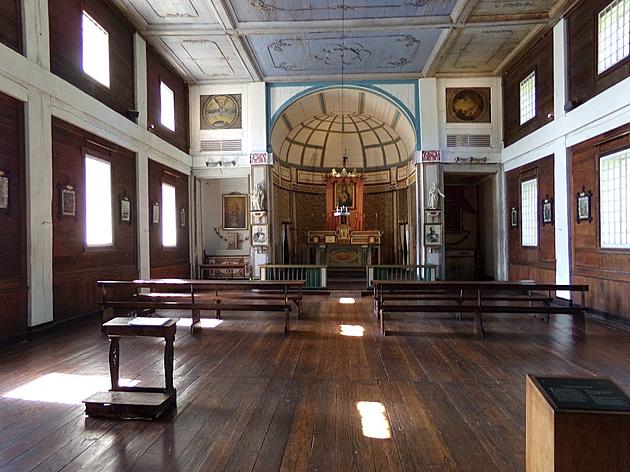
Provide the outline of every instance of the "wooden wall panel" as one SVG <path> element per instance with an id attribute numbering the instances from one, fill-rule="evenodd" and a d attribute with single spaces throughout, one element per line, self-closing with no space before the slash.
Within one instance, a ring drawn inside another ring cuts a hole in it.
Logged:
<path id="1" fill-rule="evenodd" d="M 132 279 L 138 276 L 136 248 L 137 244 L 135 154 L 101 139 L 58 119 L 53 119 L 53 186 L 54 194 L 52 206 L 53 214 L 53 276 L 54 320 L 59 321 L 97 311 L 99 295 L 95 282 L 100 279 Z M 112 179 L 112 201 L 114 246 L 109 248 L 87 248 L 85 244 L 85 173 L 84 158 L 87 153 L 111 163 Z M 60 215 L 60 187 L 71 184 L 76 190 L 76 217 Z M 131 222 L 121 222 L 120 217 L 120 198 L 128 196 L 132 205 Z"/>
<path id="2" fill-rule="evenodd" d="M 601 156 L 625 149 L 630 148 L 630 124 L 622 127 L 575 146 L 571 148 L 571 167 L 570 204 L 572 227 L 571 249 L 572 259 L 572 283 L 586 283 L 591 287 L 587 297 L 588 306 L 601 311 L 630 318 L 630 249 L 621 250 L 603 249 L 599 247 L 600 236 L 599 231 L 599 160 Z M 592 222 L 583 221 L 578 224 L 576 220 L 577 215 L 575 195 L 583 188 L 592 191 Z"/>
<path id="3" fill-rule="evenodd" d="M 158 202 L 162 209 L 162 196 L 161 187 L 163 182 L 176 186 L 177 224 L 177 248 L 165 248 L 162 244 L 161 228 L 162 218 L 160 214 L 160 224 L 155 224 L 151 221 L 149 226 L 151 271 L 151 278 L 190 278 L 189 229 L 190 218 L 189 205 L 189 197 L 188 176 L 149 159 L 149 214 L 151 219 L 153 203 Z M 180 210 L 185 209 L 186 217 L 185 227 L 180 225 Z"/>
<path id="4" fill-rule="evenodd" d="M 185 152 L 189 153 L 189 99 L 187 83 L 171 68 L 158 55 L 152 48 L 147 47 L 147 98 L 149 130 Z M 161 105 L 160 94 L 160 82 L 164 82 L 174 93 L 175 99 L 175 128 L 174 132 L 162 125 L 160 121 L 160 109 Z"/>
<path id="5" fill-rule="evenodd" d="M 0 211 L 0 338 L 17 335 L 25 332 L 27 325 L 26 239 L 25 210 L 25 201 L 24 108 L 23 103 L 0 93 L 0 169 L 9 179 L 9 209 Z"/>
<path id="6" fill-rule="evenodd" d="M 503 109 L 504 131 L 504 142 L 506 146 L 515 142 L 553 120 L 547 116 L 554 112 L 553 93 L 553 37 L 552 32 L 548 32 L 535 43 L 532 47 L 528 48 L 513 60 L 507 68 L 503 76 Z M 532 72 L 536 71 L 536 113 L 535 117 L 522 125 L 520 123 L 520 82 Z"/>
<path id="7" fill-rule="evenodd" d="M 2 0 L 0 3 L 0 42 L 22 54 L 23 51 L 21 5 L 21 0 Z"/>
<path id="8" fill-rule="evenodd" d="M 630 76 L 630 58 L 625 59 L 600 75 L 597 71 L 597 24 L 599 12 L 609 4 L 612 0 L 582 0 L 567 16 L 568 48 L 569 102 L 566 107 L 567 110 L 577 107 L 598 94 Z"/>
<path id="9" fill-rule="evenodd" d="M 548 196 L 554 198 L 554 157 L 552 155 L 515 169 L 506 174 L 508 244 L 508 267 L 510 280 L 518 280 L 531 279 L 541 283 L 555 283 L 555 233 L 553 225 L 542 225 L 542 201 Z M 538 195 L 538 247 L 522 247 L 521 242 L 521 230 L 520 186 L 522 181 L 528 180 L 533 177 L 537 177 Z M 518 216 L 518 227 L 512 227 L 510 221 L 510 211 L 512 207 L 516 207 Z"/>
<path id="10" fill-rule="evenodd" d="M 49 0 L 50 46 L 51 71 L 121 114 L 126 116 L 128 109 L 135 109 L 135 97 L 133 29 L 115 7 L 106 0 Z M 110 84 L 109 89 L 82 72 L 82 13 L 83 9 L 109 32 Z"/>

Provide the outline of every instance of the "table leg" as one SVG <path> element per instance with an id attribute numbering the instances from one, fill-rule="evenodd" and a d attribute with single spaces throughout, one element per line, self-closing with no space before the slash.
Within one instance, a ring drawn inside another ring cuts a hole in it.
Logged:
<path id="1" fill-rule="evenodd" d="M 109 362 L 111 383 L 111 390 L 115 391 L 119 389 L 119 366 L 120 362 L 119 355 L 119 344 L 120 338 L 110 336 Z"/>
<path id="2" fill-rule="evenodd" d="M 173 375 L 174 365 L 174 338 L 166 338 L 164 358 L 165 382 L 166 391 L 171 393 L 174 389 Z"/>

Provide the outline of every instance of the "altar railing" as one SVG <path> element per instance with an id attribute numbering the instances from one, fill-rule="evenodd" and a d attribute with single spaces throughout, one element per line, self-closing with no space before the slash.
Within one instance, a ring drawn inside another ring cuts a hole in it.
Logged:
<path id="1" fill-rule="evenodd" d="M 317 289 L 326 288 L 327 280 L 327 267 L 319 265 L 291 265 L 268 264 L 260 266 L 260 280 L 305 280 L 305 288 L 310 289 Z"/>
<path id="2" fill-rule="evenodd" d="M 366 278 L 367 288 L 372 289 L 372 280 L 393 280 L 426 281 L 435 281 L 437 277 L 437 265 L 366 265 Z"/>

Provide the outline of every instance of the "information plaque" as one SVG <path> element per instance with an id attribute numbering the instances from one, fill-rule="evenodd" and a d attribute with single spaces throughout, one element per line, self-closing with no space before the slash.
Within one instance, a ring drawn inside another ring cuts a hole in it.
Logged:
<path id="1" fill-rule="evenodd" d="M 604 411 L 630 412 L 630 399 L 612 380 L 597 378 L 590 379 L 586 378 L 542 377 L 534 377 L 553 405 L 558 410 L 581 410 Z"/>

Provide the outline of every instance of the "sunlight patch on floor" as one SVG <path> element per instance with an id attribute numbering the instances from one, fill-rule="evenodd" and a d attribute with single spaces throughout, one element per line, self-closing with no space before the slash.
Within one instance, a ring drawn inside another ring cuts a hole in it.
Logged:
<path id="1" fill-rule="evenodd" d="M 73 405 L 80 405 L 84 399 L 100 391 L 108 391 L 111 387 L 110 376 L 101 376 L 55 373 L 50 373 L 40 377 L 5 394 L 2 398 L 17 399 L 50 403 L 57 403 Z M 137 380 L 120 379 L 120 386 L 134 386 L 141 382 Z"/>
<path id="2" fill-rule="evenodd" d="M 362 432 L 365 437 L 379 439 L 391 439 L 391 429 L 386 416 L 386 411 L 384 405 L 379 402 L 358 401 L 357 404 L 357 409 L 359 412 L 361 418 Z"/>
<path id="3" fill-rule="evenodd" d="M 340 297 L 339 299 L 339 303 L 342 304 L 355 304 L 355 299 L 351 297 Z"/>
<path id="4" fill-rule="evenodd" d="M 224 320 L 209 318 L 202 318 L 197 326 L 203 328 L 215 328 L 219 326 Z M 190 327 L 192 324 L 192 318 L 182 318 L 177 321 L 177 326 Z"/>
<path id="5" fill-rule="evenodd" d="M 340 333 L 342 336 L 359 337 L 363 336 L 365 330 L 363 326 L 359 325 L 346 325 L 342 324 L 340 327 Z"/>

